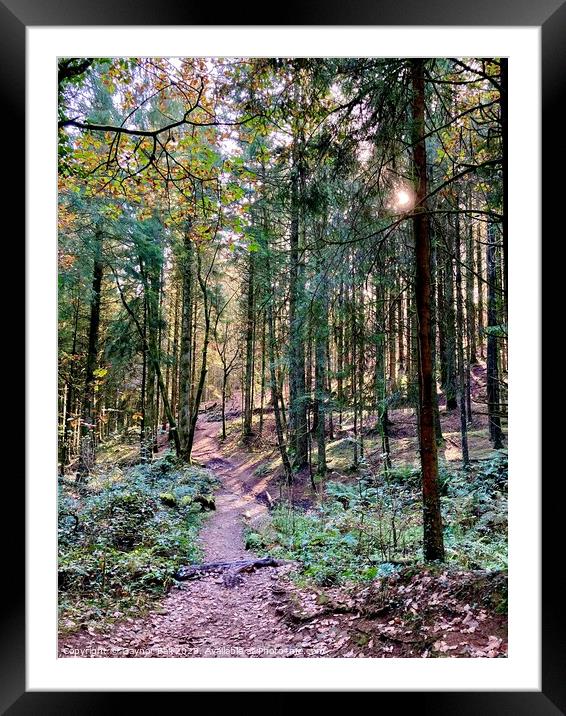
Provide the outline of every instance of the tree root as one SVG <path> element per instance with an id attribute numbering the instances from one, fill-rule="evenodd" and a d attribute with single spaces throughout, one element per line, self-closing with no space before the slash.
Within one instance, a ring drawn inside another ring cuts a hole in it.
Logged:
<path id="1" fill-rule="evenodd" d="M 225 572 L 223 580 L 226 587 L 230 588 L 235 586 L 242 581 L 242 574 L 252 572 L 261 567 L 278 567 L 288 563 L 287 561 L 277 560 L 269 556 L 260 559 L 250 560 L 241 560 L 230 562 L 214 562 L 197 565 L 191 565 L 180 567 L 174 578 L 180 581 L 198 579 L 211 573 L 218 572 Z"/>

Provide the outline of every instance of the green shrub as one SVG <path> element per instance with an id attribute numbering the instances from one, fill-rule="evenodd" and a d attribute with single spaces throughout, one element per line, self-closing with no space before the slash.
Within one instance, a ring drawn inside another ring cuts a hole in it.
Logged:
<path id="1" fill-rule="evenodd" d="M 153 598 L 163 594 L 173 582 L 174 575 L 180 565 L 200 561 L 197 537 L 202 520 L 202 506 L 194 501 L 203 495 L 211 502 L 216 480 L 208 470 L 180 467 L 168 456 L 148 465 L 139 465 L 124 471 L 121 481 L 98 479 L 97 486 L 80 499 L 62 489 L 59 498 L 59 587 L 62 624 L 75 625 L 94 619 L 94 625 L 107 622 L 113 613 L 125 614 L 138 611 Z"/>
<path id="2" fill-rule="evenodd" d="M 246 539 L 251 548 L 296 561 L 301 564 L 301 579 L 327 586 L 352 580 L 365 581 L 388 575 L 397 570 L 400 564 L 419 563 L 422 559 L 422 512 L 420 471 L 412 467 L 401 467 L 347 482 L 327 482 L 323 506 L 306 512 L 280 505 L 270 514 L 270 519 L 247 533 Z M 491 458 L 468 470 L 454 470 L 442 465 L 439 472 L 447 560 L 464 569 L 505 569 L 507 565 L 507 540 L 506 455 L 496 452 Z"/>
<path id="3" fill-rule="evenodd" d="M 260 534 L 253 532 L 249 532 L 245 534 L 245 549 L 255 551 L 263 550 L 266 546 L 263 538 Z"/>
<path id="4" fill-rule="evenodd" d="M 448 559 L 467 569 L 507 569 L 507 455 L 502 451 L 497 451 L 489 459 L 484 460 L 469 470 L 451 475 L 447 497 L 442 498 L 443 511 L 445 516 L 445 546 Z"/>

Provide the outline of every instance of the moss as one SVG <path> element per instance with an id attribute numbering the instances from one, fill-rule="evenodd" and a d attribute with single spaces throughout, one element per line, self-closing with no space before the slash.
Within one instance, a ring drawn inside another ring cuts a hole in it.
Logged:
<path id="1" fill-rule="evenodd" d="M 159 494 L 159 498 L 164 505 L 168 507 L 177 507 L 178 505 L 177 499 L 175 495 L 171 492 L 164 492 Z"/>
<path id="2" fill-rule="evenodd" d="M 99 488 L 76 497 L 73 485 L 60 487 L 59 502 L 59 602 L 61 631 L 69 632 L 85 625 L 90 629 L 106 628 L 113 620 L 132 614 L 136 616 L 169 588 L 180 565 L 200 561 L 201 557 L 197 535 L 203 519 L 201 505 L 193 505 L 195 493 L 204 495 L 208 506 L 215 501 L 211 493 L 216 481 L 208 470 L 190 469 L 190 484 L 179 486 L 179 480 L 185 473 L 183 469 L 163 468 L 163 462 L 157 471 L 154 465 L 137 465 L 123 471 L 121 480 L 108 479 L 114 474 L 109 468 L 105 476 L 100 469 Z M 68 514 L 77 516 L 69 520 Z"/>
<path id="3" fill-rule="evenodd" d="M 203 510 L 216 510 L 215 500 L 214 496 L 209 494 L 198 494 L 193 499 L 194 503 L 199 504 Z"/>
<path id="4" fill-rule="evenodd" d="M 353 635 L 352 640 L 358 647 L 364 647 L 368 644 L 371 639 L 371 637 L 368 633 L 360 631 Z"/>

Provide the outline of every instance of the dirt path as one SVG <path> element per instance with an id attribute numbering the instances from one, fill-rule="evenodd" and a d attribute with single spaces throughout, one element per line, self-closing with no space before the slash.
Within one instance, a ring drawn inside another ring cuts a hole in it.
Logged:
<path id="1" fill-rule="evenodd" d="M 277 568 L 263 568 L 244 576 L 241 584 L 229 589 L 225 586 L 221 575 L 215 574 L 181 584 L 181 588 L 174 588 L 156 610 L 143 619 L 131 620 L 118 624 L 106 635 L 77 634 L 67 638 L 60 646 L 60 656 L 79 656 L 124 657 L 285 657 L 314 655 L 295 645 L 297 635 L 277 612 L 279 581 L 291 567 L 285 566 Z M 200 534 L 205 561 L 231 561 L 255 556 L 244 548 L 243 520 L 256 517 L 267 509 L 255 497 L 266 488 L 261 478 L 254 474 L 254 455 L 238 454 L 233 460 L 222 456 L 217 439 L 218 423 L 200 420 L 194 452 L 194 459 L 212 469 L 221 481 L 221 486 L 216 495 L 216 509 L 207 520 Z"/>
<path id="2" fill-rule="evenodd" d="M 59 650 L 60 657 L 278 657 L 406 657 L 439 655 L 495 657 L 507 655 L 506 618 L 482 607 L 481 600 L 471 608 L 478 582 L 486 579 L 485 572 L 429 574 L 426 570 L 392 583 L 384 593 L 379 582 L 356 586 L 352 593 L 339 589 L 300 589 L 287 578 L 292 565 L 276 568 L 262 568 L 244 575 L 240 583 L 231 589 L 225 586 L 222 575 L 211 574 L 200 579 L 181 583 L 180 588 L 174 588 L 147 617 L 118 622 L 109 633 L 99 634 L 82 631 L 60 639 Z M 256 454 L 236 449 L 229 456 L 223 455 L 217 439 L 219 423 L 206 421 L 204 415 L 199 422 L 194 458 L 214 471 L 222 483 L 216 494 L 216 509 L 206 521 L 200 534 L 205 561 L 230 561 L 257 556 L 244 549 L 243 519 L 259 520 L 267 508 L 258 498 L 265 490 L 267 481 L 256 468 L 263 461 Z M 383 602 L 386 593 L 391 603 Z"/>
<path id="3" fill-rule="evenodd" d="M 244 547 L 243 536 L 243 519 L 255 517 L 265 511 L 266 507 L 256 500 L 256 496 L 264 489 L 261 480 L 254 476 L 252 466 L 241 459 L 227 459 L 221 455 L 217 438 L 218 422 L 202 422 L 199 426 L 198 436 L 193 454 L 194 459 L 213 471 L 222 483 L 216 494 L 216 510 L 203 527 L 200 537 L 203 544 L 205 562 L 222 560 L 231 561 L 242 558 L 249 559 L 251 555 Z"/>

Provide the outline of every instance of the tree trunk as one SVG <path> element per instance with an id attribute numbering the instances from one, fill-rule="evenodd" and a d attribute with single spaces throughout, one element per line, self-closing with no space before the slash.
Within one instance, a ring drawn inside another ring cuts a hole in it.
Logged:
<path id="1" fill-rule="evenodd" d="M 431 286 L 430 290 L 431 300 L 431 344 L 433 371 L 432 391 L 433 393 L 433 406 L 435 430 L 437 445 L 441 445 L 443 441 L 442 429 L 440 417 L 436 375 L 437 375 L 436 338 L 438 319 L 438 315 L 435 298 L 436 294 L 436 273 L 435 269 L 437 262 L 437 255 L 436 242 L 434 239 L 432 230 L 429 229 L 430 233 L 431 253 L 430 273 L 431 279 Z"/>
<path id="2" fill-rule="evenodd" d="M 280 452 L 286 481 L 289 486 L 292 483 L 293 477 L 292 467 L 290 461 L 285 440 L 280 404 L 279 387 L 276 370 L 276 343 L 275 326 L 273 306 L 273 297 L 269 296 L 267 305 L 268 323 L 269 364 L 271 387 L 271 391 L 278 447 Z M 267 260 L 267 270 L 268 278 L 270 275 L 269 260 Z"/>
<path id="3" fill-rule="evenodd" d="M 332 391 L 331 368 L 330 338 L 330 331 L 327 332 L 326 351 L 327 369 L 326 373 L 327 377 L 327 387 L 326 387 L 328 399 L 328 437 L 330 441 L 334 440 L 334 431 L 333 408 Z"/>
<path id="4" fill-rule="evenodd" d="M 146 463 L 148 459 L 146 447 L 145 417 L 147 370 L 148 359 L 147 338 L 147 313 L 145 301 L 143 302 L 143 325 L 141 339 L 142 337 L 142 373 L 140 391 L 140 412 L 141 416 L 139 437 L 140 451 L 140 459 L 142 463 Z"/>
<path id="5" fill-rule="evenodd" d="M 466 250 L 466 262 L 467 266 L 466 281 L 466 329 L 468 345 L 468 363 L 472 365 L 477 363 L 476 328 L 476 312 L 474 298 L 475 276 L 475 257 L 473 227 L 473 223 L 470 219 L 470 224 L 468 230 Z M 472 207 L 470 201 L 470 209 Z"/>
<path id="6" fill-rule="evenodd" d="M 338 413 L 338 423 L 340 431 L 342 427 L 342 419 L 344 403 L 344 284 L 341 280 L 339 291 L 337 313 L 336 320 L 337 324 L 336 329 L 337 375 L 337 391 Z"/>
<path id="7" fill-rule="evenodd" d="M 484 292 L 483 266 L 482 245 L 480 227 L 478 227 L 478 231 L 479 235 L 476 247 L 476 273 L 478 278 L 477 285 L 478 298 L 477 313 L 477 330 L 478 336 L 480 357 L 485 358 L 483 335 L 484 331 L 484 302 L 483 298 Z"/>
<path id="8" fill-rule="evenodd" d="M 74 416 L 72 412 L 74 403 L 75 395 L 76 365 L 78 329 L 80 309 L 80 296 L 78 295 L 75 302 L 73 337 L 71 351 L 71 364 L 68 379 L 65 388 L 66 393 L 65 398 L 65 405 L 66 407 L 64 416 L 61 455 L 61 474 L 65 475 L 65 469 L 70 457 L 74 430 L 71 426 L 74 422 Z"/>
<path id="9" fill-rule="evenodd" d="M 260 411 L 258 432 L 261 437 L 263 432 L 264 416 L 265 391 L 266 383 L 266 353 L 267 349 L 266 342 L 266 315 L 265 310 L 262 313 L 262 327 L 261 360 L 261 377 L 260 400 Z"/>
<path id="10" fill-rule="evenodd" d="M 227 381 L 228 377 L 226 371 L 224 369 L 222 380 L 222 400 L 221 407 L 222 429 L 222 440 L 226 440 L 227 435 L 226 430 L 226 393 Z"/>
<path id="11" fill-rule="evenodd" d="M 487 268 L 488 295 L 487 300 L 487 327 L 488 331 L 487 342 L 487 391 L 488 413 L 490 436 L 495 449 L 502 449 L 502 436 L 499 399 L 499 380 L 497 336 L 495 334 L 495 328 L 498 324 L 497 319 L 496 290 L 497 292 L 496 279 L 497 275 L 496 268 L 496 240 L 494 234 L 494 225 L 488 225 Z"/>
<path id="12" fill-rule="evenodd" d="M 180 441 L 175 418 L 171 410 L 171 406 L 166 392 L 158 358 L 156 354 L 152 353 L 151 344 L 147 337 L 146 326 L 141 326 L 139 321 L 134 312 L 127 302 L 117 276 L 115 273 L 116 284 L 121 302 L 135 325 L 142 342 L 142 348 L 147 357 L 148 362 L 151 362 L 152 368 L 164 401 L 164 407 L 171 429 L 174 439 L 176 454 L 180 456 Z"/>
<path id="13" fill-rule="evenodd" d="M 388 317 L 388 350 L 389 376 L 391 387 L 391 391 L 394 392 L 397 388 L 396 354 L 395 327 L 395 304 L 394 289 L 390 287 L 389 292 Z"/>
<path id="14" fill-rule="evenodd" d="M 254 344 L 254 327 L 255 323 L 254 308 L 254 253 L 250 252 L 249 257 L 246 304 L 247 302 L 246 317 L 246 350 L 245 373 L 244 396 L 244 409 L 243 432 L 243 437 L 251 437 L 253 433 L 252 429 L 253 413 L 253 389 L 254 373 L 253 366 Z"/>
<path id="15" fill-rule="evenodd" d="M 292 469 L 288 454 L 284 436 L 284 432 L 280 407 L 280 399 L 277 379 L 275 367 L 276 360 L 275 353 L 275 329 L 272 305 L 268 305 L 268 312 L 269 334 L 269 342 L 271 390 L 273 398 L 273 402 L 275 422 L 278 446 L 282 460 L 285 478 L 288 485 L 292 483 L 293 476 Z"/>
<path id="16" fill-rule="evenodd" d="M 446 409 L 450 411 L 457 409 L 456 388 L 456 348 L 454 302 L 454 289 L 453 242 L 450 228 L 446 238 L 446 254 L 444 276 L 444 313 L 443 317 L 444 331 L 444 353 L 441 358 L 443 363 L 443 387 L 446 398 Z"/>
<path id="17" fill-rule="evenodd" d="M 374 328 L 376 353 L 375 358 L 374 391 L 377 416 L 377 425 L 381 438 L 381 448 L 383 464 L 386 470 L 391 467 L 390 448 L 388 429 L 388 418 L 387 385 L 385 367 L 385 295 L 382 283 L 375 285 L 375 299 L 376 303 Z"/>
<path id="18" fill-rule="evenodd" d="M 503 215 L 502 224 L 503 279 L 502 284 L 503 301 L 505 322 L 507 322 L 508 267 L 508 58 L 502 57 L 500 61 L 501 62 L 500 93 L 500 115 L 502 138 L 502 174 L 503 204 L 502 211 Z"/>
<path id="19" fill-rule="evenodd" d="M 193 267 L 194 257 L 192 242 L 189 235 L 190 227 L 185 236 L 183 257 L 181 262 L 182 278 L 181 334 L 180 342 L 179 371 L 179 436 L 181 448 L 181 456 L 185 461 L 190 461 L 189 441 L 191 410 L 191 391 L 193 355 L 193 307 L 194 299 L 193 295 L 194 275 Z"/>
<path id="20" fill-rule="evenodd" d="M 178 391 L 179 377 L 179 318 L 180 313 L 179 308 L 180 298 L 179 281 L 177 280 L 176 284 L 174 316 L 173 345 L 172 343 L 172 361 L 173 359 L 172 372 L 171 399 L 171 408 L 174 415 L 178 415 L 179 411 Z M 169 425 L 169 440 L 173 440 L 171 429 Z"/>
<path id="21" fill-rule="evenodd" d="M 364 459 L 364 411 L 365 407 L 364 380 L 366 364 L 365 325 L 365 296 L 363 282 L 358 293 L 359 312 L 358 331 L 358 389 L 357 387 L 358 396 L 359 416 L 358 421 L 359 435 L 360 459 Z"/>
<path id="22" fill-rule="evenodd" d="M 202 348 L 201 353 L 201 365 L 198 383 L 192 408 L 192 413 L 189 428 L 189 433 L 187 439 L 186 454 L 189 461 L 191 460 L 193 446 L 200 405 L 205 385 L 206 376 L 208 371 L 207 359 L 208 355 L 208 349 L 210 338 L 210 326 L 211 328 L 210 313 L 211 309 L 208 294 L 208 287 L 205 280 L 202 275 L 200 254 L 197 251 L 197 278 L 201 291 L 203 303 L 204 325 L 204 331 Z"/>
<path id="23" fill-rule="evenodd" d="M 308 440 L 307 409 L 305 391 L 305 371 L 303 311 L 304 273 L 300 256 L 299 235 L 300 199 L 300 174 L 298 153 L 295 145 L 291 178 L 291 219 L 290 242 L 290 284 L 289 317 L 289 424 L 291 440 L 294 450 L 294 467 L 300 469 L 308 465 Z"/>
<path id="24" fill-rule="evenodd" d="M 156 349 L 156 345 L 154 337 L 155 321 L 149 294 L 151 290 L 147 284 L 147 280 L 144 278 L 144 299 L 146 307 L 147 325 L 147 349 L 148 353 L 146 386 L 144 418 L 145 432 L 144 438 L 145 444 L 145 451 L 148 460 L 151 460 L 151 456 L 153 452 L 155 413 L 155 383 L 156 379 L 155 368 L 155 363 L 153 356 Z"/>
<path id="25" fill-rule="evenodd" d="M 358 421 L 358 402 L 359 398 L 358 393 L 358 331 L 356 311 L 357 293 L 356 279 L 357 281 L 355 256 L 352 256 L 351 267 L 351 291 L 350 314 L 350 329 L 351 333 L 350 337 L 351 359 L 351 399 L 353 410 L 353 468 L 357 469 L 359 462 Z"/>
<path id="26" fill-rule="evenodd" d="M 468 437 L 467 428 L 466 403 L 466 383 L 465 379 L 466 367 L 464 364 L 464 338 L 465 328 L 464 324 L 462 275 L 461 268 L 461 242 L 459 217 L 457 214 L 456 219 L 455 258 L 456 268 L 456 289 L 457 323 L 458 378 L 459 390 L 460 414 L 462 460 L 464 468 L 469 465 Z"/>
<path id="27" fill-rule="evenodd" d="M 76 479 L 78 483 L 85 482 L 94 464 L 95 456 L 95 417 L 94 413 L 95 391 L 95 374 L 98 352 L 101 300 L 101 290 L 103 275 L 102 246 L 102 230 L 98 228 L 95 235 L 95 253 L 93 265 L 93 270 L 90 317 L 89 322 L 84 394 L 82 409 L 80 455 Z"/>
<path id="28" fill-rule="evenodd" d="M 316 286 L 317 295 L 315 303 L 315 396 L 317 411 L 317 424 L 316 428 L 317 446 L 317 472 L 318 476 L 324 476 L 327 470 L 326 457 L 326 411 L 327 397 L 326 393 L 327 375 L 326 371 L 327 363 L 328 317 L 328 289 L 321 255 L 323 248 L 322 237 L 319 241 L 317 261 L 318 265 L 318 274 Z"/>
<path id="29" fill-rule="evenodd" d="M 425 129 L 424 59 L 411 59 L 413 125 L 413 156 L 416 185 L 416 201 L 413 217 L 416 262 L 415 293 L 418 324 L 418 338 L 419 416 L 420 422 L 419 441 L 422 476 L 423 500 L 423 552 L 426 561 L 444 560 L 443 536 L 438 483 L 438 468 L 432 392 L 434 379 L 433 372 L 431 324 L 431 282 L 430 267 L 431 251 L 428 215 L 425 204 L 427 192 Z"/>

